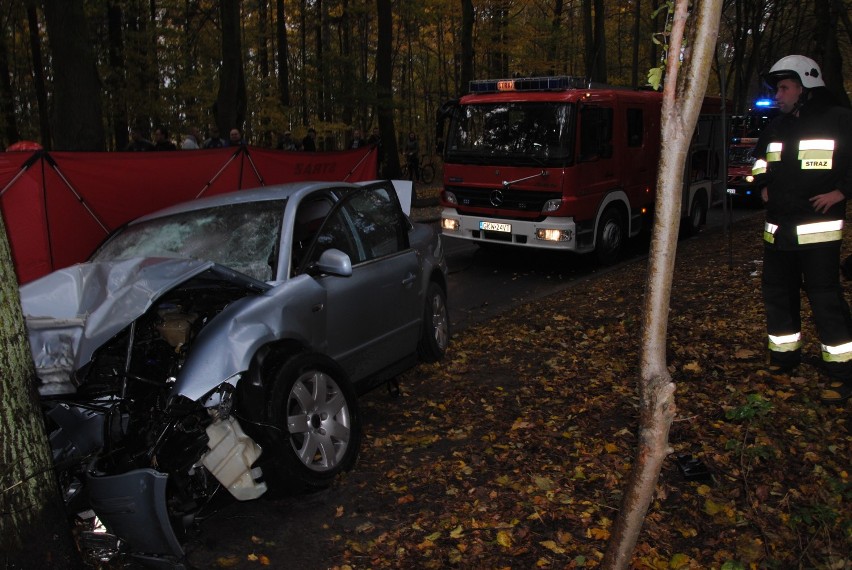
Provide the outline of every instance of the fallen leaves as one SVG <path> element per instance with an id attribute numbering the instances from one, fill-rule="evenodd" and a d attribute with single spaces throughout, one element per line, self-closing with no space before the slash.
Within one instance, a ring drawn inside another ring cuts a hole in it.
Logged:
<path id="1" fill-rule="evenodd" d="M 597 568 L 618 511 L 637 443 L 641 405 L 638 396 L 640 312 L 644 285 L 644 263 L 636 262 L 456 335 L 445 362 L 421 366 L 400 378 L 404 396 L 394 400 L 378 389 L 362 398 L 365 440 L 357 468 L 328 491 L 330 504 L 318 509 L 317 517 L 329 526 L 318 543 L 315 568 L 356 568 Z M 852 484 L 848 471 L 852 449 L 848 413 L 816 404 L 819 374 L 807 366 L 785 385 L 758 373 L 765 354 L 765 325 L 757 276 L 750 275 L 761 246 L 759 222 L 736 229 L 733 267 L 718 235 L 680 243 L 674 286 L 668 351 L 679 413 L 668 438 L 675 451 L 699 458 L 712 475 L 712 481 L 687 481 L 672 461 L 666 461 L 631 565 L 639 569 L 842 567 L 852 549 Z M 218 567 L 257 567 L 241 557 L 216 559 Z M 246 550 L 278 560 L 265 544 L 246 543 Z M 299 536 L 280 536 L 281 548 L 294 548 Z M 808 351 L 818 351 L 815 332 L 807 327 Z"/>

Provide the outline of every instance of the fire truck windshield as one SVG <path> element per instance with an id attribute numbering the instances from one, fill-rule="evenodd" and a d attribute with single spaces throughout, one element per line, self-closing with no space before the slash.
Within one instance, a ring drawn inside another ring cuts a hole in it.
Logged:
<path id="1" fill-rule="evenodd" d="M 446 161 L 454 163 L 501 165 L 505 164 L 562 167 L 571 161 L 573 148 L 572 126 L 575 106 L 568 103 L 538 102 L 511 102 L 507 103 L 482 103 L 462 105 L 453 120 L 448 135 Z"/>

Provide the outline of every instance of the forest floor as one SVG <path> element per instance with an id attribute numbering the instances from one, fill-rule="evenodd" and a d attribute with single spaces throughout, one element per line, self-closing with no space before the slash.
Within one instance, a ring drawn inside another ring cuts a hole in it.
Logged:
<path id="1" fill-rule="evenodd" d="M 614 523 L 637 443 L 639 356 L 646 261 L 639 260 L 583 280 L 561 293 L 516 308 L 496 318 L 455 334 L 444 362 L 421 365 L 400 377 L 401 395 L 395 397 L 381 387 L 360 399 L 364 433 L 360 458 L 354 469 L 323 492 L 232 504 L 204 523 L 198 536 L 187 544 L 187 562 L 194 568 L 386 569 L 391 568 L 597 568 Z M 733 225 L 731 254 L 723 231 L 709 231 L 679 243 L 668 332 L 668 368 L 677 386 L 677 416 L 669 433 L 673 452 L 664 465 L 633 559 L 633 568 L 664 569 L 703 568 L 813 568 L 852 569 L 851 404 L 829 407 L 818 402 L 822 379 L 814 365 L 805 365 L 791 378 L 774 378 L 764 372 L 765 328 L 760 294 L 762 215 Z M 804 302 L 806 353 L 818 359 L 819 346 Z"/>

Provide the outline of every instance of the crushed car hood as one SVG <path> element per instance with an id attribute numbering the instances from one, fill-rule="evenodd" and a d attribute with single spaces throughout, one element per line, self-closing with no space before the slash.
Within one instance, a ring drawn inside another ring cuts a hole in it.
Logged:
<path id="1" fill-rule="evenodd" d="M 52 395 L 76 391 L 71 379 L 71 373 L 90 360 L 95 350 L 144 313 L 155 299 L 172 288 L 214 266 L 211 261 L 161 258 L 139 258 L 122 261 L 85 263 L 59 270 L 20 288 L 21 302 L 27 326 L 30 345 L 39 379 L 39 392 L 43 395 Z"/>

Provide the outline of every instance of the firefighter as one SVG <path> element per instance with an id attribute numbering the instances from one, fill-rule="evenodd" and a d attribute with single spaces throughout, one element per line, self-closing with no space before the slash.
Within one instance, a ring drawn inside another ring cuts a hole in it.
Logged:
<path id="1" fill-rule="evenodd" d="M 764 78 L 774 91 L 781 113 L 762 133 L 755 151 L 756 160 L 753 173 L 766 208 L 762 289 L 767 322 L 770 375 L 789 374 L 800 364 L 802 347 L 800 304 L 800 291 L 803 286 L 808 297 L 822 349 L 821 371 L 829 377 L 820 397 L 824 404 L 842 403 L 852 395 L 852 318 L 839 279 L 840 253 L 847 198 L 852 197 L 852 112 L 835 104 L 824 83 L 820 68 L 812 59 L 799 55 L 790 55 L 779 60 Z"/>

